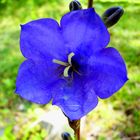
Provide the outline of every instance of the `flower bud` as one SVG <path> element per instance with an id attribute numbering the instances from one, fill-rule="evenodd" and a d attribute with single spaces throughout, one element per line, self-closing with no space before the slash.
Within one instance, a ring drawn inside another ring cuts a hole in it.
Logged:
<path id="1" fill-rule="evenodd" d="M 104 12 L 102 16 L 102 20 L 103 20 L 105 24 L 108 28 L 116 24 L 119 20 L 123 14 L 124 12 L 123 8 L 119 6 L 115 6 L 117 7 L 112 7 L 108 9 Z"/>
<path id="2" fill-rule="evenodd" d="M 74 0 L 70 2 L 69 7 L 70 11 L 78 10 L 82 9 L 82 7 L 79 1 L 75 0 Z"/>
<path id="3" fill-rule="evenodd" d="M 69 133 L 65 132 L 61 134 L 62 139 L 65 140 L 72 140 L 72 139 Z"/>

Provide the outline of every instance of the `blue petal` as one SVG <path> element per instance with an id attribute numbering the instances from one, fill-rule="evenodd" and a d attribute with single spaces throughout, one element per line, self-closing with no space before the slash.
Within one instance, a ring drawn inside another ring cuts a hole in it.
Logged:
<path id="1" fill-rule="evenodd" d="M 56 68 L 53 64 L 43 61 L 39 61 L 35 62 L 32 60 L 27 60 L 23 62 L 20 67 L 19 70 L 16 82 L 16 91 L 14 91 L 22 97 L 32 102 L 40 104 L 45 104 L 49 102 L 52 97 L 51 88 L 52 87 L 56 84 L 55 83 L 57 80 L 59 73 L 58 71 L 55 71 L 55 67 Z"/>
<path id="2" fill-rule="evenodd" d="M 64 49 L 64 45 L 63 38 L 61 34 L 61 30 L 58 24 L 55 20 L 46 18 L 47 19 L 41 19 L 32 21 L 24 25 L 21 25 L 20 45 L 22 53 L 25 57 L 29 59 L 44 59 L 49 56 L 53 58 L 63 60 L 64 57 L 66 57 L 66 49 Z"/>
<path id="3" fill-rule="evenodd" d="M 59 84 L 59 81 L 56 89 L 54 89 L 54 93 L 57 93 L 53 95 L 53 104 L 59 106 L 66 115 L 67 116 L 72 120 L 77 120 L 79 119 L 88 113 L 95 108 L 98 102 L 98 99 L 93 88 L 92 83 L 85 81 L 84 77 L 80 77 L 79 75 L 74 75 L 74 79 L 67 79 L 62 82 L 62 80 Z"/>
<path id="4" fill-rule="evenodd" d="M 86 50 L 94 51 L 94 52 L 103 48 L 106 47 L 109 42 L 110 38 L 110 36 L 103 22 L 100 18 L 95 12 L 93 8 L 89 8 L 91 9 L 81 10 L 79 10 L 71 12 L 63 16 L 61 20 L 61 26 L 63 34 L 67 48 L 69 48 L 69 50 L 74 52 L 77 48 L 82 47 L 86 48 Z"/>
<path id="5" fill-rule="evenodd" d="M 90 77 L 93 82 L 93 86 L 96 93 L 100 98 L 104 99 L 109 97 L 120 89 L 125 83 L 128 80 L 127 75 L 126 67 L 124 62 L 123 59 L 119 53 L 116 49 L 109 47 L 111 48 L 104 49 L 96 54 L 94 57 L 90 58 L 88 62 L 91 67 L 90 72 L 91 73 L 89 77 Z"/>

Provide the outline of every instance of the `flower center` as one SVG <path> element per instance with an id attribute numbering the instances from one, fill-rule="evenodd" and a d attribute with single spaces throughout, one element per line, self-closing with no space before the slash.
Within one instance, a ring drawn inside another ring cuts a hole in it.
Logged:
<path id="1" fill-rule="evenodd" d="M 63 72 L 64 77 L 68 77 L 69 76 L 68 73 L 70 69 L 71 67 L 72 69 L 72 57 L 75 55 L 72 51 L 68 56 L 68 62 L 64 62 L 56 59 L 51 60 L 54 61 L 52 62 L 63 66 L 65 66 L 65 68 Z"/>

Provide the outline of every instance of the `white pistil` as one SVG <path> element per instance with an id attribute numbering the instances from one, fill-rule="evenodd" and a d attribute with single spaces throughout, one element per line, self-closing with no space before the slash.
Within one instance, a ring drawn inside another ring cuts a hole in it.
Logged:
<path id="1" fill-rule="evenodd" d="M 68 57 L 68 62 L 71 66 L 72 65 L 72 61 L 71 63 L 72 58 L 75 54 L 73 52 L 69 54 Z"/>
<path id="2" fill-rule="evenodd" d="M 67 66 L 65 67 L 69 66 L 69 63 L 67 63 L 62 61 L 56 60 L 58 59 L 53 59 L 53 63 L 59 64 L 63 66 Z"/>
<path id="3" fill-rule="evenodd" d="M 69 77 L 68 72 L 71 67 L 71 65 L 70 65 L 65 68 L 63 73 L 64 77 L 68 77 L 68 75 Z"/>
<path id="4" fill-rule="evenodd" d="M 66 68 L 65 68 L 63 73 L 64 77 L 68 77 L 69 75 L 68 74 L 69 70 L 72 66 L 72 58 L 75 54 L 73 52 L 69 54 L 68 57 L 68 62 L 69 63 L 65 62 L 55 59 L 52 60 L 54 64 L 55 63 L 63 66 L 66 66 Z"/>

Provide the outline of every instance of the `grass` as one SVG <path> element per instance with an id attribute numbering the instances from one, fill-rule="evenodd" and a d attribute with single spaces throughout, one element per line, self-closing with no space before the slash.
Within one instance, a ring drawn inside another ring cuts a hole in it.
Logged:
<path id="1" fill-rule="evenodd" d="M 0 132 L 3 134 L 0 134 L 0 140 L 13 140 L 17 139 L 26 140 L 30 139 L 35 140 L 39 140 L 43 139 L 47 136 L 47 132 L 39 124 L 33 129 L 25 133 L 24 130 L 29 128 L 29 126 L 38 118 L 34 111 L 38 108 L 46 111 L 50 109 L 50 105 L 45 106 L 41 106 L 30 103 L 29 102 L 19 98 L 18 96 L 14 94 L 15 84 L 16 77 L 19 66 L 24 59 L 21 54 L 19 48 L 19 43 L 20 25 L 34 19 L 45 17 L 50 17 L 59 20 L 64 13 L 68 12 L 68 5 L 69 1 L 59 0 L 55 1 L 51 0 L 47 1 L 43 0 L 33 1 L 35 0 L 25 1 L 21 0 L 18 2 L 13 3 L 11 0 L 5 1 L 0 1 L 0 9 L 1 7 L 0 16 L 1 20 L 0 25 L 0 123 Z M 129 81 L 125 85 L 119 92 L 115 94 L 110 98 L 106 100 L 100 100 L 98 107 L 93 111 L 89 113 L 86 119 L 86 126 L 83 131 L 84 131 L 83 140 L 87 138 L 87 136 L 95 138 L 99 140 L 103 140 L 109 138 L 116 140 L 120 140 L 127 137 L 127 138 L 134 139 L 131 137 L 135 137 L 140 135 L 140 90 L 140 69 L 139 71 L 140 64 L 140 39 L 139 41 L 140 32 L 139 28 L 140 14 L 139 7 L 140 9 L 140 3 L 133 1 L 133 3 L 126 1 L 120 1 L 118 0 L 113 2 L 109 1 L 99 1 L 95 0 L 95 6 L 97 12 L 101 15 L 106 8 L 113 6 L 121 6 L 124 8 L 125 12 L 124 16 L 121 18 L 120 22 L 109 30 L 111 34 L 111 41 L 109 45 L 114 47 L 119 50 L 124 58 L 127 65 Z M 81 1 L 85 7 L 86 2 L 82 0 Z"/>

